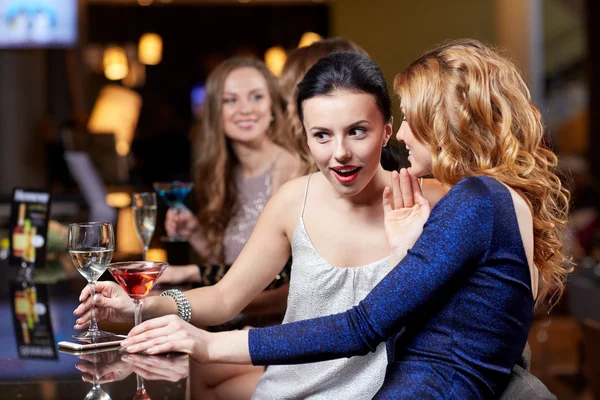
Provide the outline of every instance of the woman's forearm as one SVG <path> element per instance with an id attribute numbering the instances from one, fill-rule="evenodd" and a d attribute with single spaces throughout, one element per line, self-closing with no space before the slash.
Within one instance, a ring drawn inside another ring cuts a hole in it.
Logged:
<path id="1" fill-rule="evenodd" d="M 143 319 L 146 320 L 166 315 L 178 313 L 177 305 L 174 299 L 168 296 L 150 296 L 143 300 L 142 315 Z"/>
<path id="2" fill-rule="evenodd" d="M 197 355 L 192 355 L 194 359 L 200 362 L 220 363 L 241 364 L 251 364 L 251 359 L 248 344 L 248 330 L 240 330 L 236 331 L 213 333 L 204 332 L 206 340 L 205 343 L 206 347 L 205 351 L 208 359 L 204 357 L 197 357 Z M 198 352 L 204 354 L 204 348 Z"/>
<path id="3" fill-rule="evenodd" d="M 240 310 L 229 310 L 224 301 L 221 291 L 216 286 L 210 286 L 186 291 L 183 293 L 186 297 L 190 305 L 192 314 L 191 324 L 199 327 L 216 325 L 224 323 L 232 319 Z M 145 299 L 143 305 L 143 311 L 142 315 L 145 320 L 171 314 L 178 315 L 178 308 L 174 299 L 169 296 L 152 296 Z"/>

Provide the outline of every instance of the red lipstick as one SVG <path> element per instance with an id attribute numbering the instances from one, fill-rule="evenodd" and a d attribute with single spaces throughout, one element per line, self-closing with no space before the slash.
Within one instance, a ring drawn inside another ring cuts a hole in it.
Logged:
<path id="1" fill-rule="evenodd" d="M 335 177 L 342 183 L 349 183 L 355 180 L 357 177 L 361 168 L 362 167 L 358 167 L 351 165 L 346 165 L 342 166 L 336 166 L 331 168 Z"/>

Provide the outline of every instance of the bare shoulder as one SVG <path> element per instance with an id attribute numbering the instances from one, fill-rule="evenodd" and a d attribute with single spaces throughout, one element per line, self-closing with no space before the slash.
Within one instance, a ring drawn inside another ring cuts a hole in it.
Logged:
<path id="1" fill-rule="evenodd" d="M 422 187 L 423 195 L 430 203 L 433 206 L 447 194 L 450 188 L 449 186 L 444 185 L 436 179 L 423 179 Z"/>
<path id="2" fill-rule="evenodd" d="M 268 208 L 268 214 L 274 218 L 278 224 L 282 223 L 286 232 L 291 232 L 295 226 L 300 215 L 307 179 L 306 175 L 286 181 L 273 195 L 266 207 L 265 212 Z"/>
<path id="3" fill-rule="evenodd" d="M 275 190 L 281 187 L 285 183 L 290 180 L 298 177 L 303 174 L 301 172 L 303 166 L 300 157 L 282 149 L 282 153 L 278 157 L 273 166 L 273 186 Z"/>

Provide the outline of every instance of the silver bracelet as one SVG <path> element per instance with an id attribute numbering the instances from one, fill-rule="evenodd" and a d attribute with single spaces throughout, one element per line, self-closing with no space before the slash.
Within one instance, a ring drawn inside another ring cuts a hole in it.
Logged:
<path id="1" fill-rule="evenodd" d="M 192 317 L 191 310 L 191 306 L 188 300 L 184 294 L 180 290 L 176 289 L 170 289 L 162 292 L 159 296 L 168 296 L 174 299 L 177 305 L 178 312 L 178 316 L 185 321 L 190 322 Z"/>

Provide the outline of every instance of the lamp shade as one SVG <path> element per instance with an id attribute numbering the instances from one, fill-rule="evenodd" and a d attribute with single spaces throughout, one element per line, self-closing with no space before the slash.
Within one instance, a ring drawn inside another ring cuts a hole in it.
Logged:
<path id="1" fill-rule="evenodd" d="M 147 65 L 155 65 L 159 64 L 162 58 L 163 42 L 161 36 L 155 33 L 145 33 L 140 39 L 138 47 L 138 58 L 141 63 Z"/>
<path id="2" fill-rule="evenodd" d="M 118 46 L 108 46 L 104 51 L 103 61 L 104 71 L 105 76 L 110 80 L 118 80 L 122 79 L 126 77 L 129 71 L 127 59 L 124 49 Z"/>
<path id="3" fill-rule="evenodd" d="M 287 55 L 284 48 L 280 46 L 275 46 L 268 49 L 265 53 L 265 63 L 267 66 L 275 76 L 279 76 L 287 59 Z"/>
<path id="4" fill-rule="evenodd" d="M 93 133 L 115 133 L 116 150 L 119 155 L 123 156 L 128 155 L 137 124 L 142 103 L 141 97 L 137 92 L 121 86 L 111 84 L 104 87 L 101 91 L 92 111 L 88 125 L 88 130 Z"/>
<path id="5" fill-rule="evenodd" d="M 312 32 L 305 32 L 302 36 L 299 43 L 298 47 L 300 48 L 309 46 L 315 42 L 323 39 L 322 36 L 316 33 Z"/>

